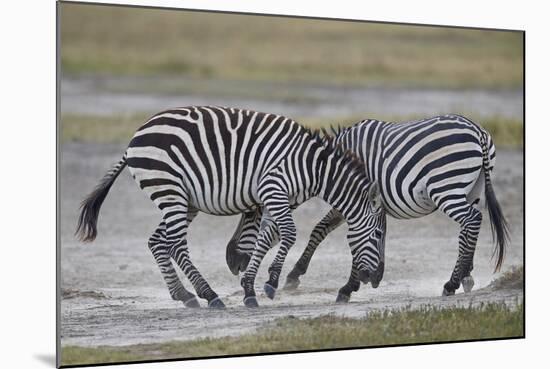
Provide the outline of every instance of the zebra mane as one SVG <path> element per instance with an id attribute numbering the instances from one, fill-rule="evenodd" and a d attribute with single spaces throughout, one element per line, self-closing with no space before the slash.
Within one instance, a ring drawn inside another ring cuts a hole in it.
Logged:
<path id="1" fill-rule="evenodd" d="M 309 134 L 313 139 L 319 143 L 324 144 L 324 138 L 320 129 L 315 128 L 303 127 L 307 134 Z"/>
<path id="2" fill-rule="evenodd" d="M 342 126 L 339 122 L 336 126 L 331 124 L 328 129 L 322 129 L 324 135 L 328 135 L 330 136 L 337 137 L 344 133 L 348 131 L 353 126 Z"/>
<path id="3" fill-rule="evenodd" d="M 329 127 L 332 136 L 337 137 L 342 133 L 346 131 L 347 127 L 343 127 L 339 124 L 338 124 L 335 126 L 331 124 Z"/>
<path id="4" fill-rule="evenodd" d="M 350 127 L 342 127 L 338 125 L 335 129 L 334 125 L 329 127 L 332 133 L 324 128 L 316 129 L 318 128 L 312 129 L 308 127 L 304 127 L 307 133 L 319 144 L 325 148 L 324 152 L 325 152 L 324 156 L 327 157 L 334 152 L 339 157 L 343 157 L 344 163 L 349 164 L 352 168 L 357 169 L 366 176 L 365 164 L 353 151 L 344 149 L 341 143 L 336 142 L 337 135 L 345 131 Z"/>
<path id="5" fill-rule="evenodd" d="M 344 149 L 342 145 L 337 142 L 336 138 L 339 133 L 344 132 L 347 128 L 343 128 L 339 126 L 336 127 L 330 126 L 330 130 L 335 134 L 333 135 L 324 128 L 318 129 L 314 129 L 306 128 L 307 132 L 320 144 L 324 146 L 326 158 L 327 156 L 335 152 L 338 157 L 343 157 L 345 163 L 350 165 L 353 169 L 357 169 L 366 176 L 365 167 L 364 163 L 353 151 Z"/>

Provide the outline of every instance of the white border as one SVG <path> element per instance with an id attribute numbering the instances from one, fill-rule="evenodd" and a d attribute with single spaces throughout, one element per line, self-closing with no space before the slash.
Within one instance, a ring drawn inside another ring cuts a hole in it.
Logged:
<path id="1" fill-rule="evenodd" d="M 2 4 L 1 40 L 2 56 L 1 102 L 2 120 L 1 169 L 2 221 L 2 310 L 1 314 L 2 354 L 0 359 L 3 367 L 52 367 L 55 347 L 55 78 L 55 5 L 53 1 L 13 1 Z M 525 29 L 527 33 L 527 167 L 528 173 L 527 192 L 527 340 L 522 340 L 361 350 L 209 360 L 123 366 L 118 368 L 216 368 L 222 366 L 245 368 L 273 368 L 303 366 L 329 367 L 353 365 L 372 367 L 464 368 L 469 366 L 484 368 L 516 368 L 528 363 L 546 362 L 543 350 L 547 348 L 548 317 L 546 264 L 549 259 L 546 217 L 542 209 L 548 202 L 547 145 L 549 119 L 545 107 L 548 103 L 547 69 L 550 64 L 547 43 L 547 13 L 543 7 L 529 5 L 525 2 L 483 1 L 394 1 L 360 2 L 343 0 L 332 2 L 234 0 L 230 1 L 119 1 L 133 4 L 295 15 L 500 28 Z"/>

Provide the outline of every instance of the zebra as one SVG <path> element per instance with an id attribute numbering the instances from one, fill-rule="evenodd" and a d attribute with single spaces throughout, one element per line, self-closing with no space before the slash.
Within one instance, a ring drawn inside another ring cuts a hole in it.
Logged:
<path id="1" fill-rule="evenodd" d="M 337 209 L 350 226 L 348 238 L 357 274 L 366 284 L 372 276 L 376 276 L 379 262 L 379 247 L 376 239 L 381 233 L 375 222 L 365 220 L 374 218 L 375 203 L 381 205 L 378 186 L 371 183 L 364 172 L 362 163 L 351 153 L 343 150 L 292 120 L 283 116 L 233 108 L 209 106 L 192 106 L 167 110 L 154 115 L 139 128 L 131 140 L 122 158 L 106 175 L 96 188 L 82 203 L 76 233 L 82 241 L 93 241 L 97 234 L 97 223 L 100 207 L 114 181 L 126 165 L 139 186 L 162 212 L 162 220 L 149 239 L 148 245 L 161 272 L 172 298 L 191 308 L 200 306 L 196 296 L 185 288 L 176 273 L 173 262 L 182 270 L 193 286 L 199 298 L 206 299 L 209 307 L 224 309 L 225 305 L 192 263 L 187 243 L 188 227 L 199 211 L 215 215 L 226 216 L 263 209 L 260 235 L 241 282 L 245 293 L 244 304 L 248 307 L 258 307 L 253 284 L 257 271 L 263 257 L 273 242 L 275 233 L 280 235 L 281 243 L 277 255 L 270 268 L 270 277 L 264 288 L 270 297 L 274 297 L 283 262 L 296 237 L 296 229 L 290 210 L 313 196 L 320 197 Z"/>
<path id="2" fill-rule="evenodd" d="M 444 285 L 442 295 L 453 295 L 462 283 L 465 292 L 470 292 L 474 284 L 471 274 L 475 249 L 483 215 L 479 209 L 481 191 L 484 187 L 493 238 L 496 242 L 493 254 L 496 258 L 495 273 L 499 270 L 503 262 L 506 245 L 509 239 L 508 225 L 495 195 L 490 176 L 495 164 L 496 150 L 490 134 L 477 124 L 461 115 L 449 114 L 410 122 L 395 123 L 366 119 L 350 127 L 332 129 L 336 141 L 346 149 L 353 151 L 365 164 L 365 171 L 371 180 L 379 184 L 383 207 L 386 213 L 395 218 L 402 219 L 420 218 L 438 209 L 460 225 L 459 244 L 459 255 L 450 278 Z M 245 213 L 227 246 L 226 257 L 229 268 L 235 275 L 246 266 L 251 250 L 250 245 L 259 226 L 258 213 Z M 285 289 L 295 289 L 300 283 L 299 277 L 305 274 L 315 250 L 325 237 L 344 222 L 337 209 L 331 209 L 313 229 L 307 247 L 287 277 Z M 371 280 L 372 287 L 377 287 L 384 271 L 384 236 L 381 237 L 379 276 Z M 339 294 L 338 301 L 344 302 L 350 299 L 344 294 Z"/>

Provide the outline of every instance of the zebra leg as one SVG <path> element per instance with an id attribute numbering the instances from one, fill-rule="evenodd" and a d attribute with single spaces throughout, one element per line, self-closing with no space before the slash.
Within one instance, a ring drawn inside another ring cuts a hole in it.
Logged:
<path id="1" fill-rule="evenodd" d="M 262 212 L 261 208 L 254 212 L 243 213 L 240 221 L 233 235 L 226 248 L 226 261 L 229 268 L 234 275 L 238 275 L 239 272 L 245 271 L 253 251 L 259 230 Z"/>
<path id="2" fill-rule="evenodd" d="M 195 308 L 200 307 L 195 295 L 188 291 L 181 282 L 172 264 L 168 250 L 166 236 L 166 223 L 162 221 L 149 239 L 148 245 L 159 268 L 173 300 L 182 301 L 186 307 Z"/>
<path id="3" fill-rule="evenodd" d="M 456 199 L 443 202 L 439 208 L 452 219 L 459 223 L 461 228 L 459 236 L 459 254 L 454 268 L 449 281 L 445 283 L 443 291 L 443 296 L 453 295 L 460 285 L 465 279 L 465 289 L 473 285 L 473 279 L 470 275 L 473 268 L 473 260 L 478 236 L 481 225 L 482 217 L 482 213 L 467 201 L 465 196 L 457 201 Z"/>
<path id="4" fill-rule="evenodd" d="M 353 264 L 350 276 L 348 281 L 339 291 L 336 299 L 336 303 L 345 303 L 349 302 L 352 292 L 358 291 L 360 287 L 360 282 L 358 276 L 358 271 Z"/>
<path id="5" fill-rule="evenodd" d="M 306 273 L 308 267 L 312 257 L 320 243 L 325 239 L 327 235 L 342 224 L 344 223 L 344 219 L 336 209 L 331 209 L 314 228 L 311 233 L 308 245 L 291 271 L 287 276 L 284 288 L 289 290 L 296 289 L 300 282 L 299 277 Z"/>
<path id="6" fill-rule="evenodd" d="M 187 231 L 189 223 L 194 217 L 195 210 L 190 210 L 187 204 L 187 200 L 183 197 L 165 204 L 162 210 L 165 222 L 167 226 L 166 232 L 166 236 L 169 246 L 171 257 L 181 269 L 194 287 L 197 293 L 198 297 L 206 299 L 210 308 L 224 308 L 225 306 L 216 293 L 211 289 L 209 285 L 191 261 L 187 244 Z"/>
<path id="7" fill-rule="evenodd" d="M 474 279 L 471 275 L 471 271 L 473 270 L 473 255 L 472 258 L 472 264 L 469 271 L 466 274 L 462 279 L 461 282 L 464 292 L 467 293 L 471 292 L 475 283 Z M 479 206 L 480 198 L 478 197 L 472 202 L 469 201 L 470 199 L 467 200 L 471 203 L 473 208 L 474 208 L 479 211 Z"/>
<path id="8" fill-rule="evenodd" d="M 241 280 L 241 285 L 244 290 L 244 305 L 250 308 L 258 307 L 254 286 L 258 269 L 265 255 L 276 241 L 277 237 L 277 227 L 274 221 L 265 213 L 261 223 L 261 229 L 259 234 L 250 260 Z"/>
<path id="9" fill-rule="evenodd" d="M 466 196 L 467 200 L 475 209 L 480 210 L 480 198 L 482 190 L 485 184 L 484 176 L 480 174 L 471 192 Z M 470 271 L 463 277 L 461 282 L 463 289 L 465 293 L 469 293 L 473 288 L 474 284 L 474 280 L 472 276 Z M 472 265 L 472 271 L 473 269 L 473 263 Z"/>
<path id="10" fill-rule="evenodd" d="M 294 244 L 296 240 L 296 227 L 292 217 L 291 211 L 288 205 L 288 198 L 284 193 L 277 194 L 271 193 L 269 199 L 264 200 L 265 207 L 273 217 L 279 231 L 280 243 L 279 249 L 275 258 L 268 270 L 269 274 L 269 278 L 264 286 L 264 290 L 269 298 L 273 299 L 278 287 L 279 277 L 281 273 L 284 262 L 289 250 Z"/>

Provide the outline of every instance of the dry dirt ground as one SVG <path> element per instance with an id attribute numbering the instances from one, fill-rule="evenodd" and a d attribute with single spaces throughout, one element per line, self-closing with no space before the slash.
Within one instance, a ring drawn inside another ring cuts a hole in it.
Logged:
<path id="1" fill-rule="evenodd" d="M 492 274 L 491 254 L 493 249 L 488 221 L 484 222 L 477 249 L 473 274 L 476 284 L 472 293 L 466 296 L 460 289 L 455 297 L 440 298 L 443 283 L 448 279 L 457 255 L 458 226 L 438 212 L 419 220 L 397 220 L 389 218 L 386 252 L 386 269 L 384 279 L 377 290 L 364 285 L 346 306 L 333 304 L 338 289 L 347 281 L 352 257 L 345 241 L 346 227 L 342 227 L 331 234 L 318 250 L 298 290 L 290 292 L 280 290 L 272 302 L 260 291 L 267 276 L 267 267 L 274 254 L 273 250 L 267 255 L 256 282 L 261 307 L 254 311 L 243 307 L 239 278 L 231 274 L 225 263 L 225 247 L 240 217 L 215 217 L 200 213 L 190 227 L 189 242 L 192 260 L 227 305 L 227 310 L 187 309 L 180 303 L 171 300 L 160 273 L 147 247 L 147 239 L 160 220 L 160 213 L 125 171 L 113 186 L 100 214 L 98 239 L 90 244 L 79 243 L 73 236 L 79 203 L 124 151 L 125 145 L 67 143 L 62 145 L 60 171 L 60 197 L 61 325 L 62 345 L 122 345 L 236 335 L 251 331 L 281 316 L 309 317 L 327 314 L 360 317 L 375 309 L 389 309 L 427 304 L 442 306 L 478 304 L 491 301 L 514 302 L 523 298 L 523 290 L 493 290 L 485 288 L 497 275 Z M 510 225 L 512 238 L 506 256 L 503 271 L 514 265 L 523 265 L 523 153 L 519 150 L 498 150 L 493 184 Z M 296 245 L 289 254 L 283 272 L 285 276 L 304 249 L 310 230 L 329 207 L 319 199 L 312 199 L 294 213 L 299 232 Z M 192 290 L 190 283 L 183 278 L 185 286 Z"/>

